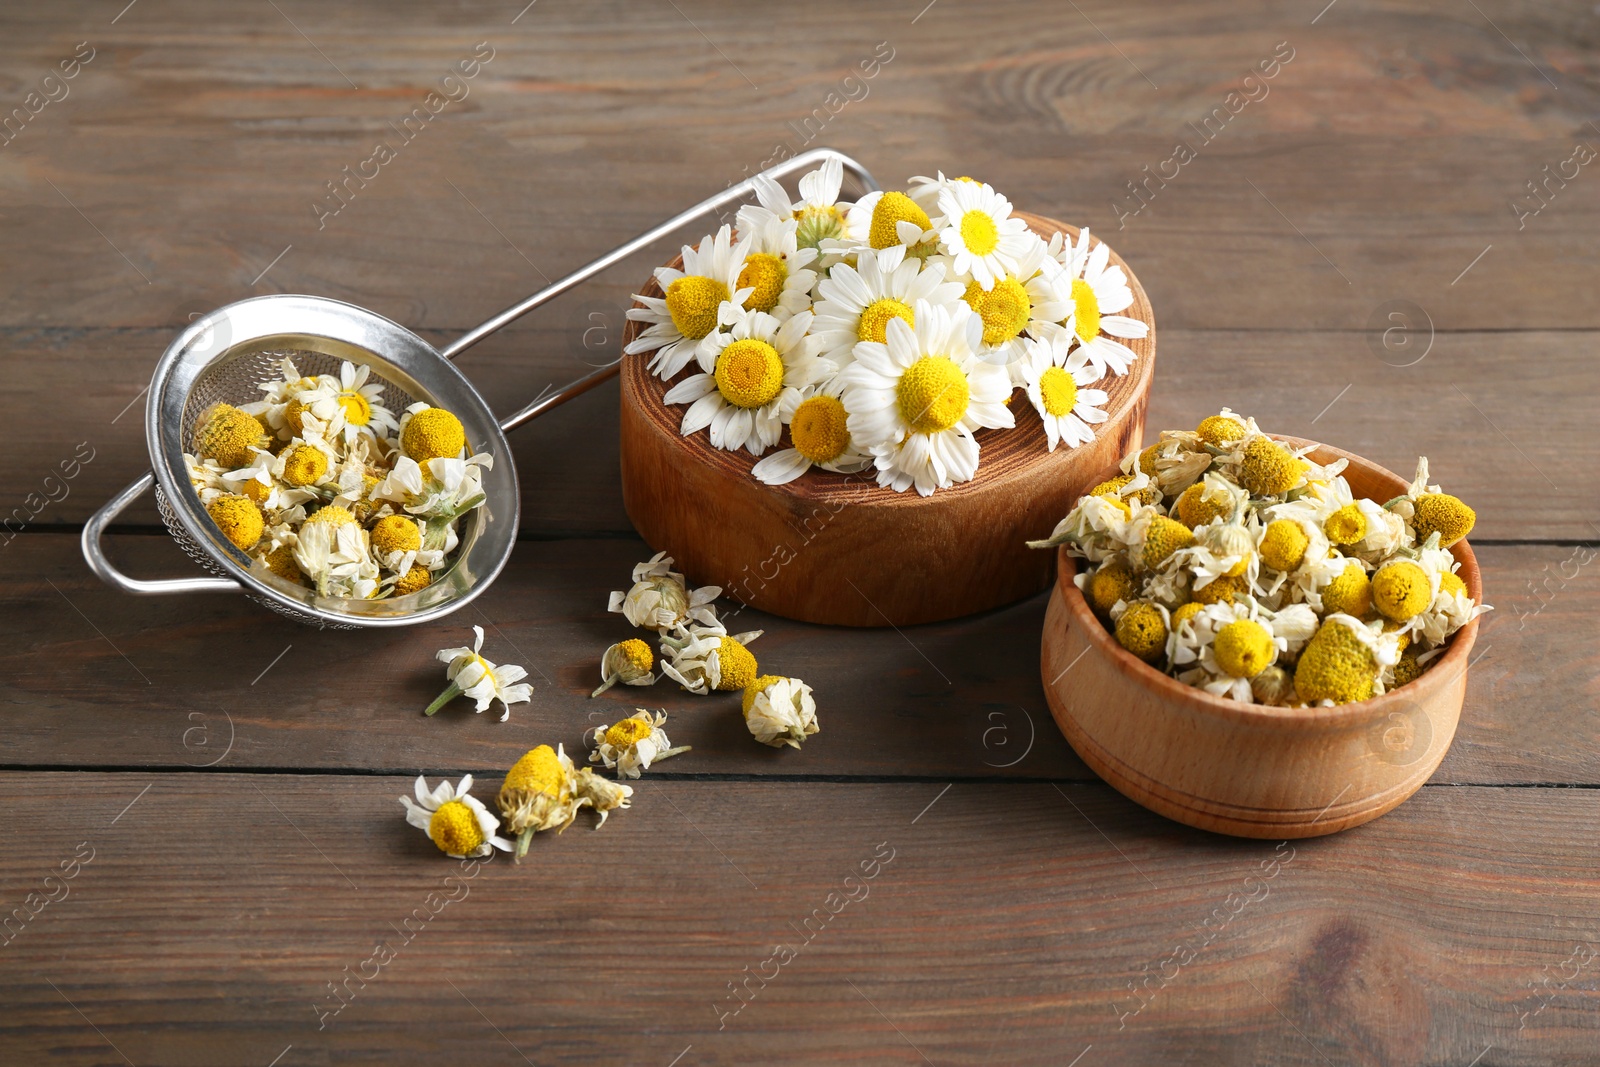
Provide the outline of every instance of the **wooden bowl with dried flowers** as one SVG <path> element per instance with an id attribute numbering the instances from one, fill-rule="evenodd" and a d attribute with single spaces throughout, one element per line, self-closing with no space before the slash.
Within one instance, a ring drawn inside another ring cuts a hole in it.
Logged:
<path id="1" fill-rule="evenodd" d="M 1395 808 L 1417 791 L 1439 765 L 1453 738 L 1465 698 L 1467 665 L 1476 638 L 1483 593 L 1479 568 L 1468 542 L 1459 539 L 1438 557 L 1446 570 L 1453 556 L 1455 574 L 1473 608 L 1418 675 L 1376 696 L 1330 706 L 1272 706 L 1218 695 L 1173 676 L 1129 652 L 1087 599 L 1079 572 L 1094 566 L 1062 546 L 1043 633 L 1041 671 L 1051 712 L 1072 747 L 1095 772 L 1124 795 L 1155 812 L 1194 827 L 1237 836 L 1276 839 L 1325 835 L 1365 823 Z M 1355 499 L 1393 500 L 1408 492 L 1406 481 L 1376 464 L 1333 447 L 1293 438 L 1275 439 L 1317 465 L 1346 461 L 1343 474 Z M 1101 473 L 1107 479 L 1120 474 L 1114 465 Z"/>
<path id="2" fill-rule="evenodd" d="M 1048 554 L 1029 551 L 1023 543 L 1065 511 L 1107 465 L 1141 439 L 1155 352 L 1154 319 L 1147 296 L 1127 266 L 1103 244 L 1054 219 L 1018 213 L 1029 239 L 1041 248 L 1056 233 L 1055 254 L 1082 274 L 1086 267 L 1124 282 L 1130 303 L 1111 312 L 1137 322 L 1141 336 L 1111 343 L 1127 355 L 1121 376 L 1078 371 L 1083 384 L 1106 394 L 1088 440 L 1049 449 L 1043 417 L 1024 388 L 1008 386 L 1003 403 L 1009 425 L 978 428 L 972 437 L 982 462 L 970 480 L 941 485 L 928 494 L 880 485 L 869 455 L 858 469 L 827 470 L 816 464 L 838 447 L 851 394 L 823 383 L 804 388 L 805 404 L 784 410 L 780 435 L 760 458 L 744 448 L 714 446 L 715 425 L 684 433 L 687 400 L 699 379 L 705 406 L 720 404 L 736 342 L 723 344 L 715 364 L 688 359 L 663 377 L 643 353 L 625 356 L 621 373 L 621 471 L 625 508 L 641 536 L 654 548 L 669 553 L 696 582 L 721 585 L 729 597 L 774 614 L 808 622 L 852 626 L 900 626 L 952 618 L 1010 603 L 1048 587 L 1055 564 Z M 893 263 L 917 270 L 903 248 L 856 256 L 827 272 L 837 286 L 847 274 L 860 314 L 871 315 L 870 298 L 892 285 Z M 939 296 L 962 317 L 964 290 L 980 305 L 994 294 L 1025 292 L 1022 314 L 1050 303 L 1011 278 L 997 281 L 989 294 L 947 284 Z M 1080 277 L 1075 286 L 1085 311 L 1079 315 L 1064 268 L 1058 292 L 1081 323 L 1090 314 L 1100 320 L 1093 290 Z M 848 294 L 819 277 L 812 333 L 824 333 L 830 294 L 839 305 Z M 658 277 L 642 291 L 634 308 L 664 321 L 665 292 Z M 804 473 L 776 485 L 760 479 L 776 463 L 793 463 Z M 710 237 L 686 273 L 712 273 Z M 884 213 L 876 194 L 852 208 L 852 216 Z M 633 320 L 623 342 L 636 351 L 647 324 Z M 682 255 L 668 267 L 667 285 L 686 269 Z M 982 319 L 984 324 L 1018 311 L 1014 303 Z M 856 285 L 874 267 L 884 268 L 863 290 Z M 1073 336 L 1061 345 L 1077 352 L 1082 343 Z M 1020 353 L 1029 334 L 1013 332 Z M 975 383 L 967 395 L 977 404 L 981 390 Z M 880 337 L 899 328 L 883 321 Z M 729 287 L 753 280 L 744 272 Z M 907 389 L 896 391 L 903 411 Z M 741 213 L 741 227 L 757 225 Z M 916 224 L 933 233 L 925 216 Z M 735 325 L 729 335 L 751 333 Z"/>

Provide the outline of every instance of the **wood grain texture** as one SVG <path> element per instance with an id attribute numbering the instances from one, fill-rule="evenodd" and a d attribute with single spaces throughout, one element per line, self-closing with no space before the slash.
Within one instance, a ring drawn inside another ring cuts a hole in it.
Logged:
<path id="1" fill-rule="evenodd" d="M 1466 693 L 1468 669 L 1480 625 L 1476 618 L 1458 631 L 1428 670 L 1408 685 L 1370 699 L 1334 707 L 1275 708 L 1237 702 L 1203 692 L 1145 664 L 1121 647 L 1072 581 L 1077 565 L 1063 546 L 1044 630 L 1040 672 L 1054 719 L 1079 756 L 1107 782 L 1138 803 L 1197 828 L 1255 838 L 1300 838 L 1334 833 L 1368 822 L 1404 802 L 1434 773 L 1454 738 Z M 1319 444 L 1306 455 L 1319 465 L 1345 460 L 1343 475 L 1356 499 L 1390 500 L 1405 493 L 1408 480 L 1337 447 Z M 1475 555 L 1466 540 L 1451 547 L 1470 598 L 1483 603 L 1483 585 Z M 1279 438 L 1298 452 L 1314 443 L 1300 438 Z"/>
<path id="2" fill-rule="evenodd" d="M 1142 440 L 1157 341 L 1153 310 L 1134 272 L 1112 250 L 1111 262 L 1124 271 L 1135 300 L 1126 313 L 1150 326 L 1147 337 L 1126 342 L 1138 358 L 1125 376 L 1100 379 L 1106 416 L 1088 445 L 1047 451 L 1043 423 L 1021 390 L 1010 394 L 1015 427 L 975 432 L 981 453 L 975 478 L 924 497 L 913 489 L 901 493 L 875 484 L 875 470 L 842 475 L 815 468 L 784 486 L 766 486 L 751 475 L 757 457 L 711 446 L 708 429 L 686 436 L 679 431 L 687 407 L 663 402 L 671 384 L 650 373 L 645 355 L 623 358 L 620 411 L 622 492 L 628 515 L 645 541 L 742 603 L 777 615 L 820 624 L 858 627 L 899 626 L 946 620 L 1008 604 L 1048 588 L 1054 572 L 1052 555 L 1029 549 L 1114 462 Z M 1043 240 L 1061 231 L 1076 243 L 1079 230 L 1063 222 L 1017 211 Z M 652 276 L 642 295 L 660 297 L 663 292 Z M 643 330 L 633 321 L 623 336 L 629 342 Z M 787 429 L 773 450 L 792 447 Z M 692 362 L 676 380 L 700 371 Z"/>
<path id="3" fill-rule="evenodd" d="M 1155 817 L 1100 785 L 942 786 L 935 784 L 640 782 L 631 810 L 537 841 L 521 868 L 496 859 L 469 877 L 399 817 L 404 777 L 184 775 L 137 774 L 0 775 L 11 801 L 0 853 L 1 901 L 13 910 L 85 842 L 94 858 L 0 949 L 1 1055 L 12 1063 L 111 1064 L 157 1066 L 261 1067 L 286 1051 L 281 1064 L 435 1062 L 446 1057 L 493 1063 L 814 1063 L 1065 1064 L 1093 1045 L 1081 1063 L 1468 1064 L 1492 1044 L 1478 1064 L 1586 1064 L 1600 1034 L 1594 963 L 1572 964 L 1574 948 L 1600 939 L 1600 851 L 1590 830 L 1600 811 L 1594 791 L 1430 788 L 1389 817 L 1341 836 L 1282 845 L 1217 838 Z M 783 967 L 767 964 L 778 944 L 799 950 Z M 751 977 L 743 1010 L 728 987 Z M 381 967 L 366 962 L 386 943 L 395 956 Z"/>

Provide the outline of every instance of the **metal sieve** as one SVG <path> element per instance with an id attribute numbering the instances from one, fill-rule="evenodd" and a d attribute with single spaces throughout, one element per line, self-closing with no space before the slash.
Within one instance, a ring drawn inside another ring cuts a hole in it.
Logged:
<path id="1" fill-rule="evenodd" d="M 486 321 L 441 350 L 388 318 L 345 302 L 303 295 L 267 295 L 227 305 L 198 319 L 176 337 L 156 365 L 146 402 L 145 424 L 152 469 L 117 494 L 87 521 L 81 546 L 90 569 L 106 583 L 133 595 L 238 591 L 284 616 L 321 628 L 347 629 L 410 625 L 450 614 L 481 594 L 505 566 L 517 537 L 520 502 L 515 466 L 504 434 L 616 375 L 620 359 L 530 403 L 504 419 L 497 419 L 485 399 L 451 361 L 456 355 L 530 311 L 705 214 L 742 199 L 755 189 L 751 177 L 689 208 Z M 418 400 L 453 411 L 463 423 L 470 453 L 490 452 L 495 464 L 482 476 L 486 503 L 462 519 L 455 560 L 429 586 L 413 594 L 379 600 L 331 598 L 274 577 L 229 542 L 211 520 L 191 484 L 183 455 L 200 415 L 218 400 L 238 404 L 260 399 L 259 385 L 280 376 L 278 362 L 288 356 L 303 374 L 337 373 L 341 360 L 368 367 L 385 385 L 384 404 L 397 413 Z M 102 541 L 106 528 L 129 504 L 154 486 L 160 516 L 176 542 L 212 576 L 151 580 L 126 576 L 107 560 Z M 867 192 L 879 189 L 871 174 L 853 159 L 829 148 L 809 150 L 759 173 L 775 179 L 835 158 Z"/>

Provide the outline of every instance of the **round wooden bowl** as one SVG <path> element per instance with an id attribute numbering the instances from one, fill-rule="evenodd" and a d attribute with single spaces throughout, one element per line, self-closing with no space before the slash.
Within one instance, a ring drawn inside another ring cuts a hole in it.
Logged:
<path id="1" fill-rule="evenodd" d="M 1083 760 L 1110 785 L 1139 804 L 1189 826 L 1244 837 L 1278 839 L 1324 835 L 1365 823 L 1393 809 L 1419 789 L 1440 763 L 1453 738 L 1464 700 L 1468 659 L 1479 628 L 1475 619 L 1457 632 L 1430 669 L 1408 685 L 1367 701 L 1325 708 L 1274 708 L 1217 698 L 1153 669 L 1122 648 L 1093 612 L 1074 583 L 1076 560 L 1060 549 L 1057 579 L 1044 624 L 1041 665 L 1047 700 L 1059 728 Z M 1343 457 L 1350 462 L 1344 473 L 1355 495 L 1385 501 L 1405 492 L 1407 481 L 1360 457 L 1320 444 L 1310 456 L 1321 464 Z M 1463 540 L 1452 548 L 1470 596 L 1482 602 L 1481 575 L 1470 547 Z M 1278 438 L 1294 448 L 1312 443 L 1296 438 Z"/>
<path id="2" fill-rule="evenodd" d="M 625 507 L 640 535 L 655 549 L 667 552 L 695 583 L 721 585 L 728 596 L 764 611 L 801 621 L 844 626 L 900 626 L 952 618 L 1014 602 L 1049 586 L 1054 566 L 1053 554 L 1025 548 L 1024 541 L 1045 535 L 1110 465 L 1141 440 L 1155 353 L 1154 320 L 1146 293 L 1114 251 L 1110 260 L 1123 267 L 1136 300 L 1127 314 L 1153 324 L 1148 338 L 1126 342 L 1139 357 L 1128 375 L 1095 383 L 1109 394 L 1106 420 L 1090 444 L 1048 453 L 1042 423 L 1020 390 L 1012 394 L 1015 428 L 977 431 L 982 453 L 974 480 L 924 496 L 877 487 L 872 469 L 852 476 L 813 470 L 784 486 L 767 486 L 750 475 L 757 458 L 711 447 L 705 429 L 687 437 L 678 432 L 685 408 L 662 402 L 670 384 L 650 374 L 643 356 L 624 358 L 621 370 L 621 473 Z M 1017 213 L 1045 239 L 1059 230 L 1076 239 L 1077 229 L 1044 217 Z M 642 327 L 630 322 L 624 347 Z M 643 293 L 660 296 L 653 277 Z M 787 430 L 777 449 L 790 447 Z"/>

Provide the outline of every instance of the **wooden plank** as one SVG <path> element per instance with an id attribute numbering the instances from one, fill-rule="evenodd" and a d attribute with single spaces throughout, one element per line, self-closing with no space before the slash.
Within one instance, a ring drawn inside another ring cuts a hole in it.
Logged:
<path id="1" fill-rule="evenodd" d="M 11 581 L 0 601 L 0 675 L 16 680 L 5 690 L 4 764 L 15 766 L 182 766 L 414 770 L 426 765 L 475 770 L 504 768 L 532 743 L 560 741 L 581 754 L 583 729 L 643 704 L 670 710 L 670 737 L 696 751 L 662 767 L 663 773 L 885 775 L 943 778 L 1092 778 L 1051 724 L 1037 672 L 1044 598 L 948 624 L 861 631 L 809 626 L 746 611 L 733 626 L 768 631 L 753 647 L 764 670 L 793 673 L 815 686 L 823 732 L 801 752 L 772 752 L 748 740 L 731 697 L 702 700 L 665 683 L 588 698 L 604 646 L 631 634 L 624 621 L 604 611 L 606 593 L 622 586 L 645 550 L 636 540 L 522 542 L 501 579 L 478 603 L 442 623 L 392 632 L 312 633 L 233 596 L 129 599 L 101 585 L 82 565 L 75 537 L 27 533 L 5 548 Z M 1453 783 L 1600 782 L 1600 732 L 1592 718 L 1600 587 L 1595 549 L 1564 546 L 1483 546 L 1477 551 L 1493 613 L 1484 620 L 1458 738 L 1434 780 Z M 433 651 L 459 643 L 473 623 L 486 626 L 490 659 L 527 665 L 535 688 L 532 706 L 518 706 L 504 726 L 459 706 L 423 723 L 417 713 L 444 684 Z M 190 574 L 193 565 L 162 537 L 114 537 L 112 556 L 134 574 Z"/>
<path id="2" fill-rule="evenodd" d="M 520 869 L 499 858 L 466 874 L 399 818 L 403 777 L 6 773 L 0 783 L 11 816 L 0 834 L 0 880 L 8 910 L 35 899 L 36 916 L 14 921 L 0 976 L 7 1017 L 0 1044 L 8 1063 L 266 1063 L 437 1062 L 446 1055 L 498 1062 L 1053 1064 L 1106 1063 L 1196 1062 L 1521 1064 L 1586 1062 L 1600 1028 L 1594 957 L 1600 935 L 1600 852 L 1590 831 L 1600 810 L 1594 791 L 1434 787 L 1367 828 L 1290 846 L 1215 838 L 1151 817 L 1100 785 L 647 782 L 599 834 L 582 825 L 536 844 Z"/>
<path id="3" fill-rule="evenodd" d="M 946 6 L 915 20 L 831 0 L 793 13 L 761 12 L 724 0 L 686 10 L 554 5 L 511 19 L 486 5 L 470 20 L 356 3 L 322 11 L 223 10 L 190 1 L 149 5 L 106 26 L 95 7 L 0 15 L 0 68 L 14 72 L 8 107 L 86 35 L 99 50 L 60 103 L 47 105 L 0 156 L 0 199 L 11 253 L 0 267 L 0 322 L 15 325 L 175 325 L 185 313 L 268 291 L 310 291 L 350 300 L 423 328 L 463 328 L 786 150 L 827 142 L 858 154 L 888 182 L 936 169 L 978 171 L 1027 208 L 1110 232 L 1151 292 L 1164 328 L 1358 329 L 1384 301 L 1410 298 L 1453 329 L 1594 328 L 1595 265 L 1586 241 L 1600 215 L 1595 182 L 1571 161 L 1576 142 L 1600 146 L 1583 89 L 1585 5 L 1489 5 L 1488 15 L 1442 1 L 1352 15 L 1332 10 L 1314 26 L 1297 6 L 1124 4 L 1092 14 L 1018 2 L 988 5 L 983 26 L 1027 26 L 1026 38 L 975 31 L 973 13 Z M 330 220 L 312 206 L 364 159 L 480 39 L 496 50 L 460 103 L 449 105 Z M 1127 183 L 1161 170 L 1181 138 L 1197 152 L 1135 217 Z M 1282 41 L 1295 56 L 1235 118 L 1223 106 Z M 872 79 L 843 84 L 882 39 L 893 53 Z M 1228 121 L 1206 139 L 1192 132 L 1221 107 Z M 1521 220 L 1510 205 L 1518 198 L 1541 211 Z M 650 265 L 618 270 L 627 286 Z"/>
<path id="4" fill-rule="evenodd" d="M 1572 397 L 1600 395 L 1600 366 L 1590 353 L 1594 337 L 1551 331 L 1518 335 L 1512 359 L 1504 333 L 1438 333 L 1421 364 L 1403 368 L 1384 363 L 1358 332 L 1163 331 L 1146 432 L 1191 426 L 1225 404 L 1255 415 L 1268 430 L 1319 439 L 1365 456 L 1410 479 L 1418 455 L 1429 455 L 1436 478 L 1478 510 L 1480 540 L 1594 539 L 1599 532 L 1588 504 L 1600 491 L 1600 442 L 1589 429 L 1590 411 Z M 47 432 L 23 435 L 11 447 L 17 480 L 8 508 L 28 508 L 26 493 L 48 493 L 45 481 L 85 441 L 96 456 L 69 485 L 67 497 L 40 508 L 35 525 L 77 524 L 149 466 L 138 395 L 169 336 L 164 330 L 8 331 L 20 372 L 17 398 L 24 411 L 58 411 Z M 619 483 L 617 386 L 608 384 L 518 430 L 510 439 L 523 483 L 523 532 L 537 536 L 630 532 Z M 548 384 L 565 382 L 588 369 L 581 359 L 585 315 L 606 312 L 575 306 L 573 317 L 488 342 L 462 357 L 462 366 L 500 412 L 510 413 Z M 145 501 L 126 513 L 129 522 L 157 523 L 154 507 Z M 612 358 L 610 349 L 590 359 Z"/>

